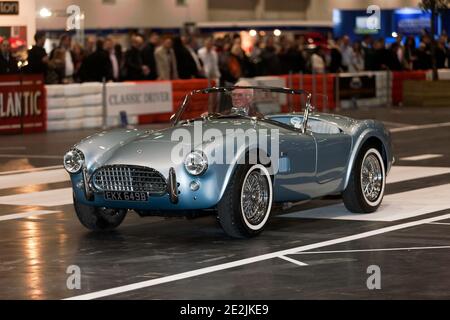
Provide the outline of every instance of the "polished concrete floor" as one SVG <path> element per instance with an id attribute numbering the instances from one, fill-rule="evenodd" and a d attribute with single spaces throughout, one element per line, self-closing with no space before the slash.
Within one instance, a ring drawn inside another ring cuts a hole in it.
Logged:
<path id="1" fill-rule="evenodd" d="M 450 261 L 450 109 L 417 110 L 396 108 L 341 112 L 357 118 L 376 118 L 385 122 L 393 133 L 397 163 L 389 179 L 386 198 L 380 211 L 372 215 L 353 215 L 343 210 L 340 199 L 333 197 L 313 201 L 283 212 L 279 211 L 272 217 L 266 232 L 260 237 L 250 240 L 231 240 L 224 235 L 213 216 L 194 220 L 151 218 L 140 218 L 131 213 L 121 228 L 114 232 L 105 234 L 93 234 L 84 229 L 75 217 L 68 178 L 61 166 L 63 154 L 77 141 L 92 132 L 71 132 L 21 136 L 0 136 L 0 299 L 65 299 L 73 297 L 83 299 L 419 299 L 450 299 L 450 280 L 448 268 Z M 74 283 L 67 271 L 70 266 L 77 266 L 81 274 L 80 289 L 68 289 L 67 282 Z M 379 269 L 381 289 L 369 290 L 367 284 L 376 283 L 367 270 L 374 266 Z"/>

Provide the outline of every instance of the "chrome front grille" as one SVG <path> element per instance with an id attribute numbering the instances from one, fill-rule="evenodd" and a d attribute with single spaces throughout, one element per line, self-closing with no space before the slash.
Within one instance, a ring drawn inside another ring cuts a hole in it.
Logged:
<path id="1" fill-rule="evenodd" d="M 151 194 L 160 195 L 167 193 L 167 183 L 164 177 L 157 171 L 153 169 L 145 167 L 116 165 L 114 166 L 106 166 L 99 169 L 95 172 L 92 178 L 92 184 L 97 191 L 103 192 L 108 191 L 131 192 L 147 192 Z"/>

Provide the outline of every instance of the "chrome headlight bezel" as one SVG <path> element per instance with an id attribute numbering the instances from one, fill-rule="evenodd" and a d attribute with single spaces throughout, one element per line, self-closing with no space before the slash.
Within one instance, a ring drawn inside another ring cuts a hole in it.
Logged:
<path id="1" fill-rule="evenodd" d="M 83 152 L 77 149 L 73 149 L 66 153 L 64 157 L 64 169 L 71 174 L 75 174 L 79 173 L 82 169 L 85 163 L 85 158 Z"/>
<path id="2" fill-rule="evenodd" d="M 194 176 L 200 176 L 204 174 L 208 169 L 209 165 L 207 156 L 201 151 L 192 151 L 186 158 L 184 163 L 186 171 L 191 175 Z"/>

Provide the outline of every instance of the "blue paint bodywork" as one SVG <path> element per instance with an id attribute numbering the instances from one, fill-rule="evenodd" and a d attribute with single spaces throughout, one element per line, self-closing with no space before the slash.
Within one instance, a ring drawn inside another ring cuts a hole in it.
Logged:
<path id="1" fill-rule="evenodd" d="M 370 139 L 375 139 L 383 148 L 382 153 L 388 173 L 393 162 L 393 155 L 390 134 L 381 122 L 370 120 L 358 121 L 345 117 L 327 114 L 313 114 L 309 120 L 310 128 L 305 134 L 292 125 L 293 120 L 302 120 L 304 116 L 294 113 L 270 116 L 269 121 L 250 119 L 206 119 L 202 121 L 203 130 L 214 128 L 222 133 L 223 137 L 227 136 L 227 129 L 260 130 L 278 130 L 279 138 L 279 170 L 274 176 L 274 202 L 294 202 L 334 194 L 338 194 L 345 190 L 355 161 L 362 146 Z M 167 211 L 194 210 L 214 208 L 221 199 L 234 173 L 237 163 L 250 150 L 256 150 L 259 146 L 246 141 L 237 147 L 235 156 L 229 164 L 211 164 L 205 174 L 199 177 L 192 177 L 186 170 L 183 163 L 171 163 L 171 153 L 179 141 L 172 141 L 172 135 L 175 130 L 183 129 L 194 136 L 194 122 L 159 131 L 149 132 L 137 130 L 117 130 L 99 133 L 85 139 L 74 147 L 83 152 L 86 160 L 86 173 L 89 178 L 98 169 L 107 165 L 128 165 L 148 167 L 157 170 L 168 180 L 170 168 L 174 168 L 179 186 L 179 200 L 177 204 L 172 203 L 168 195 L 150 197 L 149 203 L 106 201 L 102 193 L 95 193 L 92 202 L 86 198 L 82 172 L 71 176 L 75 197 L 79 202 L 90 206 L 148 211 Z M 211 151 L 215 143 L 228 143 L 228 138 L 220 142 L 211 142 L 193 146 L 193 150 L 202 147 L 203 151 L 208 157 L 212 157 Z M 196 192 L 190 190 L 191 181 L 197 181 L 201 188 Z M 266 150 L 269 155 L 272 150 Z"/>

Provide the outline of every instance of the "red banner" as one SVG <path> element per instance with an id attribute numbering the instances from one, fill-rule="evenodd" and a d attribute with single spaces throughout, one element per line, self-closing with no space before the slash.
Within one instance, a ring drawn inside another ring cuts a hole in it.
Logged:
<path id="1" fill-rule="evenodd" d="M 47 109 L 47 105 L 46 92 L 44 84 L 43 77 L 39 75 L 13 75 L 9 76 L 0 76 L 0 134 L 5 133 L 34 133 L 46 131 Z"/>

